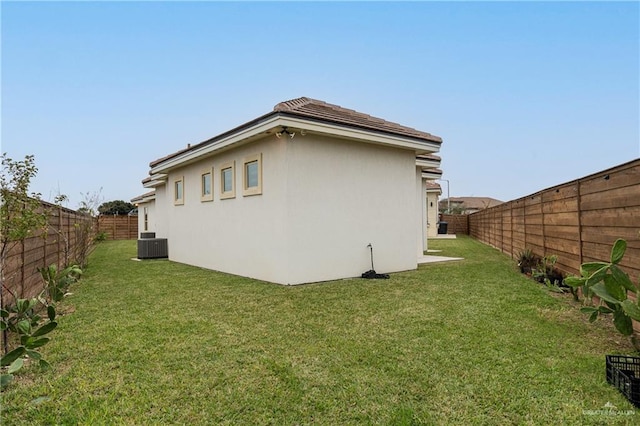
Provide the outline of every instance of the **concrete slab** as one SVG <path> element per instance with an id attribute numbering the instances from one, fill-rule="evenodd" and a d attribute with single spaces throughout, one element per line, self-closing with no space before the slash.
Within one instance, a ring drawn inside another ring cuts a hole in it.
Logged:
<path id="1" fill-rule="evenodd" d="M 438 234 L 435 236 L 429 236 L 428 239 L 456 239 L 456 235 L 454 234 Z"/>
<path id="2" fill-rule="evenodd" d="M 464 258 L 451 257 L 439 256 L 425 255 L 419 258 L 418 259 L 418 264 L 435 263 L 440 262 L 453 261 L 460 260 L 464 260 Z"/>

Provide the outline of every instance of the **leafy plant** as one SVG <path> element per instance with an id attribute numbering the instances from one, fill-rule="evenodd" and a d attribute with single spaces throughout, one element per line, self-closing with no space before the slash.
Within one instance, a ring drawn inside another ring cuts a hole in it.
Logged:
<path id="1" fill-rule="evenodd" d="M 68 266 L 62 270 L 58 271 L 57 266 L 53 264 L 48 267 L 38 269 L 44 281 L 44 289 L 42 294 L 45 299 L 40 301 L 46 306 L 51 306 L 53 303 L 61 301 L 66 294 L 69 286 L 77 281 L 82 274 L 82 271 L 79 266 L 75 265 Z"/>
<path id="2" fill-rule="evenodd" d="M 52 305 L 47 307 L 47 319 L 42 325 L 40 316 L 37 312 L 39 301 L 36 297 L 31 299 L 18 299 L 15 304 L 5 309 L 0 310 L 0 328 L 17 334 L 19 341 L 19 345 L 11 351 L 2 356 L 0 365 L 4 370 L 0 377 L 0 386 L 3 390 L 13 379 L 13 374 L 23 367 L 27 358 L 37 360 L 41 368 L 50 368 L 49 363 L 43 359 L 40 353 L 36 350 L 49 342 L 49 338 L 44 336 L 54 330 L 57 326 L 55 309 Z"/>
<path id="3" fill-rule="evenodd" d="M 94 241 L 99 242 L 106 241 L 108 237 L 108 235 L 106 232 L 102 231 L 101 231 L 97 233 L 94 239 Z"/>
<path id="4" fill-rule="evenodd" d="M 540 262 L 540 257 L 533 253 L 532 249 L 526 249 L 519 253 L 517 257 L 518 262 L 518 266 L 520 269 L 521 273 L 526 273 L 524 274 L 532 273 L 533 268 L 537 267 Z"/>
<path id="5" fill-rule="evenodd" d="M 554 267 L 558 259 L 557 255 L 551 255 L 549 256 L 544 256 L 532 270 L 532 277 L 537 281 L 543 284 L 552 291 L 564 293 L 567 287 L 563 283 L 564 278 L 562 273 Z"/>
<path id="6" fill-rule="evenodd" d="M 590 262 L 581 264 L 581 276 L 573 276 L 565 278 L 565 283 L 575 288 L 580 288 L 585 298 L 585 306 L 581 307 L 581 312 L 589 315 L 589 321 L 594 322 L 601 315 L 611 314 L 616 328 L 622 335 L 629 336 L 633 335 L 633 325 L 632 320 L 640 321 L 640 298 L 638 298 L 640 291 L 639 285 L 635 285 L 624 271 L 618 265 L 623 258 L 627 247 L 625 239 L 617 239 L 614 244 L 611 251 L 609 262 Z M 599 303 L 596 307 L 593 302 L 594 295 L 599 298 Z M 636 296 L 634 301 L 628 297 L 629 291 Z M 634 344 L 638 348 L 638 343 L 634 339 Z"/>
<path id="7" fill-rule="evenodd" d="M 61 301 L 67 293 L 68 287 L 79 279 L 83 271 L 77 266 L 73 265 L 59 271 L 54 263 L 48 267 L 38 269 L 43 279 L 44 287 L 38 297 L 30 299 L 18 299 L 15 304 L 3 308 L 0 313 L 0 329 L 16 334 L 19 345 L 2 357 L 1 366 L 4 370 L 1 376 L 1 388 L 4 389 L 13 379 L 13 374 L 18 371 L 24 366 L 27 359 L 37 360 L 41 368 L 50 368 L 48 362 L 43 359 L 40 353 L 36 349 L 48 343 L 50 339 L 44 336 L 57 328 L 55 303 Z M 39 312 L 46 307 L 47 319 L 43 320 Z"/>

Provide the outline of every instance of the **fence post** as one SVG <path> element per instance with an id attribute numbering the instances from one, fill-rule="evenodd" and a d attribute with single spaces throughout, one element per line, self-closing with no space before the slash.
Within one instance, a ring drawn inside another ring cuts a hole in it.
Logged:
<path id="1" fill-rule="evenodd" d="M 57 213 L 58 217 L 57 230 L 57 248 L 56 265 L 59 269 L 61 265 L 60 259 L 61 247 L 61 238 L 63 238 L 63 232 L 64 232 L 62 224 L 62 207 L 58 205 Z M 65 251 L 67 243 L 65 240 Z"/>
<path id="2" fill-rule="evenodd" d="M 43 252 L 42 267 L 45 268 L 47 267 L 46 262 L 47 264 L 47 248 L 48 232 L 48 227 L 46 227 L 43 231 L 44 234 L 42 235 L 43 243 Z"/>
<path id="3" fill-rule="evenodd" d="M 526 198 L 523 198 L 523 236 L 524 248 L 526 251 L 527 247 L 527 234 L 526 229 L 527 231 L 526 220 Z"/>
<path id="4" fill-rule="evenodd" d="M 544 201 L 543 196 L 544 198 L 544 193 L 540 193 L 540 210 L 542 226 L 542 237 L 543 253 L 543 257 L 547 256 L 546 247 L 546 238 L 545 229 L 544 210 L 543 205 Z"/>
<path id="5" fill-rule="evenodd" d="M 25 240 L 24 238 L 21 242 L 21 275 L 20 273 L 21 279 L 21 292 L 20 297 L 24 297 L 25 290 L 24 286 L 25 280 L 25 264 L 26 260 L 25 249 Z"/>
<path id="6" fill-rule="evenodd" d="M 510 229 L 511 237 L 510 248 L 511 246 L 510 252 L 512 260 L 515 257 L 513 244 L 514 240 L 513 231 L 513 201 L 509 201 L 510 213 Z"/>
<path id="7" fill-rule="evenodd" d="M 577 180 L 577 209 L 578 235 L 579 257 L 579 265 L 581 266 L 583 262 L 583 249 L 582 226 L 582 222 L 581 193 L 581 180 Z"/>

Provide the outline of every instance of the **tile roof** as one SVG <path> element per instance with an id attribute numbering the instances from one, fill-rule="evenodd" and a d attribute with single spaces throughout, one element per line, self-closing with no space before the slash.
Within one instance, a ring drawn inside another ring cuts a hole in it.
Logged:
<path id="1" fill-rule="evenodd" d="M 151 168 L 165 161 L 213 142 L 223 137 L 234 133 L 276 115 L 286 115 L 336 124 L 376 131 L 399 136 L 403 136 L 438 143 L 442 142 L 441 138 L 432 134 L 391 122 L 336 105 L 305 97 L 301 97 L 278 103 L 272 111 L 248 122 L 225 132 L 219 135 L 194 145 L 189 144 L 187 147 L 150 162 Z M 438 156 L 427 156 L 438 160 Z"/>
<path id="2" fill-rule="evenodd" d="M 441 190 L 441 186 L 437 183 L 433 181 L 426 181 L 426 186 L 427 190 Z"/>
<path id="3" fill-rule="evenodd" d="M 311 118 L 346 125 L 359 127 L 382 132 L 422 139 L 426 139 L 432 142 L 442 142 L 441 138 L 437 136 L 392 122 L 375 117 L 336 105 L 305 97 L 301 97 L 279 103 L 274 107 L 274 111 L 296 115 L 307 118 Z"/>

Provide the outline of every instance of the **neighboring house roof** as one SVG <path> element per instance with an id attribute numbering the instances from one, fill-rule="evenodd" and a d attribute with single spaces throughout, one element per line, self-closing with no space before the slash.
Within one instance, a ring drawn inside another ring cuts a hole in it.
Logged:
<path id="1" fill-rule="evenodd" d="M 503 203 L 503 201 L 488 197 L 450 197 L 450 205 L 455 205 L 462 208 L 466 210 L 480 210 L 495 206 Z M 440 207 L 447 207 L 448 199 L 444 199 L 440 200 Z"/>
<path id="2" fill-rule="evenodd" d="M 344 137 L 354 137 L 363 140 L 415 149 L 418 154 L 427 156 L 430 163 L 428 168 L 439 167 L 440 157 L 428 155 L 438 150 L 442 141 L 440 137 L 365 114 L 321 101 L 305 97 L 301 97 L 277 104 L 272 111 L 246 123 L 205 141 L 193 145 L 151 162 L 151 176 L 142 183 L 151 187 L 158 180 L 156 175 L 180 164 L 193 160 L 197 156 L 210 154 L 214 151 L 250 141 L 268 134 L 274 134 L 289 128 L 321 133 L 340 134 Z"/>

